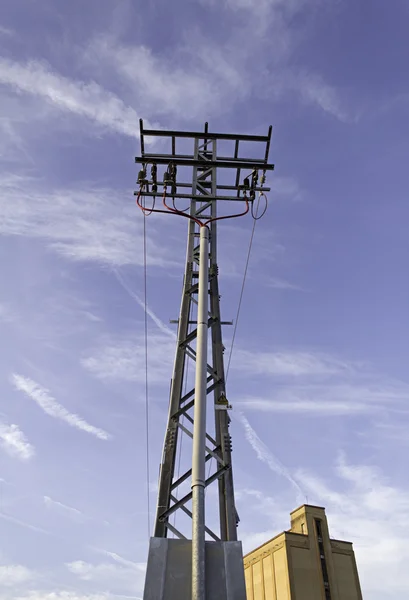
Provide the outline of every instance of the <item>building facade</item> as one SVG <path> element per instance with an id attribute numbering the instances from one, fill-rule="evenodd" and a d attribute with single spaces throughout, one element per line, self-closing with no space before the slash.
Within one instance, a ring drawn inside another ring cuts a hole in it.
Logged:
<path id="1" fill-rule="evenodd" d="M 291 513 L 291 530 L 283 532 L 244 557 L 244 562 L 247 596 L 247 600 L 362 600 L 362 596 L 352 543 L 330 539 L 327 521 L 324 508 L 308 505 L 304 505 Z"/>

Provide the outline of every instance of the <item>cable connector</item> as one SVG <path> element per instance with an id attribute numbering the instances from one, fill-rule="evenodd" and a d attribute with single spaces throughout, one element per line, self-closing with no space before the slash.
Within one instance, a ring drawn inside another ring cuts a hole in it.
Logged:
<path id="1" fill-rule="evenodd" d="M 138 174 L 138 184 L 143 185 L 146 183 L 146 171 L 145 169 L 141 169 Z"/>
<path id="2" fill-rule="evenodd" d="M 176 164 L 172 163 L 170 163 L 169 166 L 169 172 L 171 179 L 175 184 L 176 182 L 177 168 Z"/>
<path id="3" fill-rule="evenodd" d="M 172 179 L 170 174 L 169 171 L 165 171 L 163 181 L 164 179 L 164 188 L 166 189 L 169 183 L 170 184 L 172 181 Z"/>

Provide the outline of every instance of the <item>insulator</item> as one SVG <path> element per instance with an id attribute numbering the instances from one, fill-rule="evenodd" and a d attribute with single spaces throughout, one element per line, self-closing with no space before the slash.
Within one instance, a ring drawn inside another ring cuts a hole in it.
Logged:
<path id="1" fill-rule="evenodd" d="M 158 188 L 157 184 L 155 182 L 153 185 L 152 183 L 152 187 L 151 189 L 152 193 L 156 193 Z"/>
<path id="2" fill-rule="evenodd" d="M 266 180 L 266 173 L 264 170 L 263 173 L 260 178 L 260 183 L 262 186 L 265 182 Z"/>
<path id="3" fill-rule="evenodd" d="M 165 185 L 166 185 L 171 182 L 171 177 L 169 172 L 167 171 L 165 171 L 164 176 L 164 181 Z"/>
<path id="4" fill-rule="evenodd" d="M 154 183 L 156 183 L 157 179 L 157 165 L 155 164 L 154 163 L 151 167 L 151 178 Z"/>
<path id="5" fill-rule="evenodd" d="M 250 187 L 250 182 L 249 177 L 246 177 L 243 182 L 243 185 L 245 189 L 249 189 Z"/>
<path id="6" fill-rule="evenodd" d="M 252 182 L 251 184 L 253 188 L 257 186 L 258 180 L 258 171 L 256 170 L 254 170 L 252 174 Z"/>
<path id="7" fill-rule="evenodd" d="M 141 169 L 138 174 L 138 182 L 139 184 L 143 184 L 145 182 L 146 178 L 146 173 L 145 169 Z"/>

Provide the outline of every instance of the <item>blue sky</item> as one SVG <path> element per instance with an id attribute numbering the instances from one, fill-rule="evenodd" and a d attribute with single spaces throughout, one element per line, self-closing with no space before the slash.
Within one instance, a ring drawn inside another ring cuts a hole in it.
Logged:
<path id="1" fill-rule="evenodd" d="M 232 427 L 237 504 L 241 519 L 239 532 L 246 551 L 289 526 L 289 512 L 304 502 L 326 506 L 332 537 L 353 541 L 365 600 L 401 598 L 408 587 L 409 484 L 407 475 L 409 322 L 407 165 L 409 81 L 407 71 L 409 6 L 404 0 L 281 0 L 115 1 L 9 0 L 0 6 L 0 253 L 2 269 L 0 296 L 0 600 L 106 600 L 141 598 L 148 543 L 144 409 L 143 222 L 133 198 L 137 173 L 133 158 L 139 151 L 138 118 L 162 128 L 199 129 L 207 119 L 212 130 L 262 134 L 274 125 L 270 158 L 277 168 L 270 177 L 269 211 L 257 228 L 228 382 L 228 397 L 234 408 Z M 178 317 L 187 224 L 155 215 L 147 220 L 148 262 L 151 509 L 153 513 L 174 348 L 174 328 L 168 321 Z M 252 222 L 249 218 L 220 226 L 220 279 L 223 319 L 235 318 Z M 225 343 L 230 348 L 232 330 L 226 326 Z M 210 491 L 207 502 L 210 519 L 214 513 Z"/>

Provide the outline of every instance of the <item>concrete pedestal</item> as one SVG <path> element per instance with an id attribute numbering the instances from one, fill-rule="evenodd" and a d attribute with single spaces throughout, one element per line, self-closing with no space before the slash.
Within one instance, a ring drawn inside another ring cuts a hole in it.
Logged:
<path id="1" fill-rule="evenodd" d="M 149 552 L 143 600 L 191 600 L 192 555 L 191 540 L 156 538 L 151 538 Z M 206 545 L 205 553 L 206 565 L 206 600 L 246 600 L 246 593 L 241 542 L 218 542 L 208 541 Z"/>

